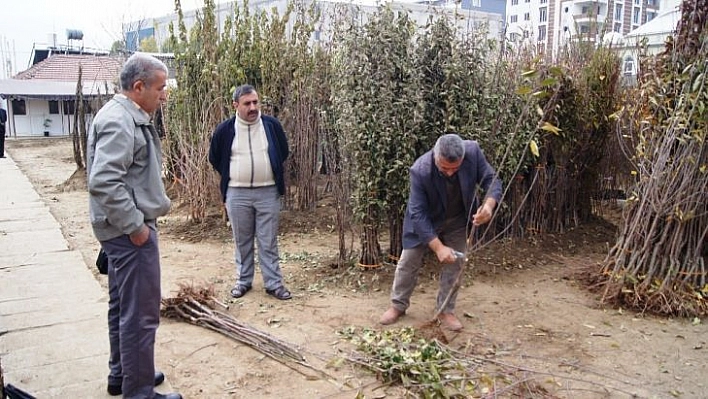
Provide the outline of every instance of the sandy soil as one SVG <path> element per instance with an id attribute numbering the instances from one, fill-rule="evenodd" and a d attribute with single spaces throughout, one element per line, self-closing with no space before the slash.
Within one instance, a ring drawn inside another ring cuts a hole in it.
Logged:
<path id="1" fill-rule="evenodd" d="M 457 312 L 466 326 L 461 334 L 446 334 L 451 346 L 521 370 L 545 389 L 535 397 L 586 398 L 610 397 L 705 398 L 708 394 L 708 326 L 700 321 L 658 318 L 600 305 L 598 296 L 585 289 L 576 277 L 599 263 L 614 239 L 615 227 L 604 220 L 568 233 L 522 243 L 501 242 L 474 256 L 458 299 Z M 242 322 L 300 348 L 310 364 L 328 374 L 329 379 L 310 369 L 285 365 L 216 332 L 163 317 L 159 330 L 156 352 L 157 366 L 167 374 L 170 384 L 187 398 L 355 398 L 360 391 L 366 398 L 405 397 L 405 391 L 399 387 L 382 385 L 374 376 L 350 364 L 335 361 L 352 350 L 351 344 L 340 339 L 336 332 L 349 326 L 377 328 L 378 317 L 387 307 L 394 266 L 389 264 L 375 271 L 333 270 L 328 264 L 336 252 L 336 236 L 327 226 L 332 224 L 326 208 L 318 209 L 315 215 L 299 215 L 283 211 L 280 245 L 283 273 L 295 299 L 283 303 L 265 295 L 259 273 L 252 291 L 237 301 L 227 294 L 234 281 L 233 248 L 228 228 L 215 215 L 213 223 L 201 228 L 190 227 L 180 207 L 176 205 L 169 216 L 160 221 L 163 296 L 174 296 L 180 284 L 197 285 L 212 284 L 220 301 L 229 304 L 228 312 Z M 64 138 L 7 140 L 7 151 L 26 173 L 61 224 L 71 246 L 81 251 L 91 273 L 98 246 L 88 223 L 87 194 L 79 179 L 70 179 L 75 169 L 70 141 Z M 431 318 L 437 286 L 435 268 L 426 265 L 407 316 L 397 326 L 421 326 Z M 105 276 L 96 275 L 97 280 L 105 287 Z"/>

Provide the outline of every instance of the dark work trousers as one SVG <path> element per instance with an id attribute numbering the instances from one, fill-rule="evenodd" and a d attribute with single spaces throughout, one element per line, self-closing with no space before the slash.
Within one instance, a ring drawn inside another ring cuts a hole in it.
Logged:
<path id="1" fill-rule="evenodd" d="M 161 295 L 159 253 L 157 232 L 150 226 L 150 238 L 143 246 L 137 247 L 132 243 L 127 235 L 100 242 L 109 259 L 108 277 L 109 295 L 108 325 L 109 329 L 110 352 L 108 384 L 122 383 L 123 398 L 152 398 L 154 394 L 154 351 L 156 330 L 159 324 L 159 316 Z"/>

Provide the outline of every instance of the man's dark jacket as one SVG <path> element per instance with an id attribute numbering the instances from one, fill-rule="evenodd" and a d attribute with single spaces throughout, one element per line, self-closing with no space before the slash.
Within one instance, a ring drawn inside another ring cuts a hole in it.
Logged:
<path id="1" fill-rule="evenodd" d="M 442 226 L 445 220 L 447 201 L 447 190 L 444 176 L 435 165 L 432 149 L 419 157 L 410 169 L 410 194 L 403 224 L 403 248 L 408 249 L 427 244 L 438 236 L 437 230 Z M 501 199 L 502 189 L 500 180 L 495 177 L 495 171 L 487 161 L 476 141 L 464 140 L 465 154 L 463 161 L 457 173 L 466 214 L 469 220 L 475 214 L 478 204 L 475 194 L 477 185 L 481 187 L 485 193 L 485 197 L 493 197 L 499 203 Z"/>
<path id="2" fill-rule="evenodd" d="M 222 201 L 226 202 L 226 194 L 230 177 L 230 168 L 231 150 L 235 136 L 235 125 L 236 117 L 232 117 L 218 125 L 213 134 L 211 141 L 209 155 L 209 161 L 214 168 L 220 175 L 220 189 L 222 196 Z M 266 115 L 261 115 L 262 120 L 268 143 L 268 150 L 269 158 L 278 191 L 280 195 L 284 195 L 285 191 L 284 172 L 284 167 L 283 165 L 289 154 L 289 149 L 286 136 L 281 124 L 276 118 Z"/>

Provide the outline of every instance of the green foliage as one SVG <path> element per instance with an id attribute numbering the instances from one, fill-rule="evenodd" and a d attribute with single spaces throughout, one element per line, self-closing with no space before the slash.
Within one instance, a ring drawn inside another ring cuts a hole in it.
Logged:
<path id="1" fill-rule="evenodd" d="M 415 70 L 412 61 L 414 25 L 406 13 L 396 13 L 388 8 L 382 8 L 379 13 L 372 16 L 364 26 L 354 28 L 343 37 L 342 43 L 334 57 L 334 70 L 339 79 L 334 91 L 337 99 L 334 105 L 340 128 L 345 134 L 342 151 L 351 154 L 353 173 L 352 192 L 354 214 L 363 225 L 361 263 L 371 265 L 379 264 L 380 253 L 377 238 L 382 219 L 389 215 L 389 223 L 394 225 L 402 219 L 407 193 L 407 171 L 415 157 L 415 139 L 414 130 L 417 119 L 409 112 L 417 107 Z M 390 251 L 396 255 L 400 253 L 400 231 L 394 230 L 392 235 L 399 240 Z"/>
<path id="2" fill-rule="evenodd" d="M 158 52 L 158 47 L 155 39 L 153 36 L 142 39 L 139 44 L 139 51 L 146 52 L 150 52 L 154 53 Z"/>
<path id="3" fill-rule="evenodd" d="M 287 166 L 286 206 L 301 210 L 314 209 L 318 199 L 318 165 L 326 158 L 334 178 L 341 252 L 345 252 L 343 230 L 359 227 L 362 265 L 380 265 L 379 235 L 388 221 L 389 255 L 397 256 L 401 249 L 401 225 L 409 192 L 408 171 L 415 159 L 431 148 L 438 137 L 451 129 L 479 143 L 504 183 L 523 181 L 509 189 L 491 230 L 519 236 L 529 229 L 559 232 L 582 221 L 589 209 L 584 202 L 595 185 L 607 138 L 615 127 L 609 117 L 615 110 L 617 60 L 610 51 L 589 46 L 570 47 L 567 56 L 554 64 L 523 49 L 515 53 L 488 40 L 484 29 L 463 33 L 448 16 L 433 14 L 425 26 L 417 26 L 408 14 L 383 7 L 363 19 L 351 5 L 334 5 L 326 16 L 315 3 L 290 2 L 281 16 L 276 9 L 252 11 L 248 2 L 236 3 L 219 34 L 213 1 L 206 1 L 195 26 L 188 32 L 182 18 L 171 28 L 171 39 L 163 46 L 174 51 L 177 68 L 177 87 L 171 90 L 168 111 L 168 168 L 181 199 L 189 202 L 193 220 L 203 220 L 209 203 L 218 203 L 217 184 L 205 158 L 212 129 L 231 114 L 231 94 L 236 86 L 247 82 L 257 87 L 266 113 L 274 114 L 283 122 L 293 150 Z M 324 42 L 314 40 L 316 29 L 325 19 L 333 25 Z M 564 173 L 548 174 L 547 165 L 556 165 Z M 349 254 L 340 253 L 340 259 L 349 259 Z"/>
<path id="4" fill-rule="evenodd" d="M 112 43 L 110 51 L 111 56 L 112 55 L 120 54 L 124 52 L 125 52 L 125 42 L 122 40 L 117 40 Z"/>
<path id="5" fill-rule="evenodd" d="M 464 367 L 456 362 L 453 356 L 442 344 L 435 340 L 431 341 L 420 337 L 417 331 L 410 327 L 381 331 L 364 328 L 360 330 L 353 328 L 348 328 L 339 332 L 341 337 L 355 344 L 357 351 L 367 359 L 361 364 L 375 372 L 383 382 L 400 384 L 425 398 L 437 398 L 466 397 L 474 392 L 476 385 L 474 381 L 464 378 L 457 378 L 464 372 Z"/>

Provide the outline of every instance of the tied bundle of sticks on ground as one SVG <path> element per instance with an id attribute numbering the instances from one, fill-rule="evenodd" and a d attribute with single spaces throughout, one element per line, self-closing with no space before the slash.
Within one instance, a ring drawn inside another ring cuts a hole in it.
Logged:
<path id="1" fill-rule="evenodd" d="M 241 322 L 229 314 L 213 309 L 214 304 L 227 310 L 229 306 L 216 299 L 213 287 L 198 287 L 182 284 L 176 297 L 162 299 L 162 313 L 164 317 L 180 320 L 218 332 L 256 350 L 305 376 L 309 379 L 323 378 L 339 386 L 335 379 L 324 371 L 308 362 L 301 349 L 294 345 L 279 339 L 267 333 L 256 329 Z M 309 375 L 304 369 L 314 371 L 318 376 Z"/>

